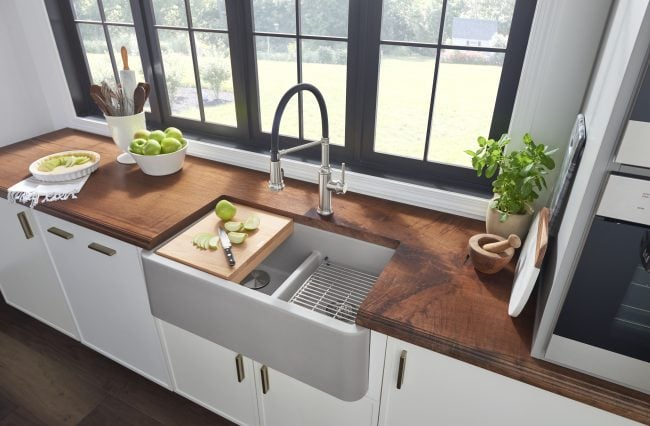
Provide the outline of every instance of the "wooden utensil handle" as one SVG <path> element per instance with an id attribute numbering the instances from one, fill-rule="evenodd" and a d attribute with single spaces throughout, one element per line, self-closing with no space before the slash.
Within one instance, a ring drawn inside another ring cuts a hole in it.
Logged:
<path id="1" fill-rule="evenodd" d="M 521 241 L 519 237 L 515 234 L 511 234 L 506 240 L 485 244 L 482 248 L 487 251 L 494 253 L 500 253 L 506 250 L 511 247 L 515 248 L 519 248 L 521 245 Z"/>
<path id="2" fill-rule="evenodd" d="M 127 50 L 125 46 L 122 46 L 121 49 L 121 54 L 123 65 L 123 69 L 125 70 L 129 70 L 128 59 L 128 54 Z"/>

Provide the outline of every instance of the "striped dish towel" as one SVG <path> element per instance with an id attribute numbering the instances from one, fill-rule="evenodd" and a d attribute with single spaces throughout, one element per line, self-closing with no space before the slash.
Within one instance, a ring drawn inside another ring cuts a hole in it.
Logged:
<path id="1" fill-rule="evenodd" d="M 8 199 L 10 203 L 20 203 L 34 207 L 39 203 L 66 200 L 71 198 L 75 199 L 82 188 L 91 175 L 87 175 L 80 178 L 68 181 L 60 182 L 46 182 L 40 181 L 33 177 L 30 177 L 14 185 L 8 189 Z"/>

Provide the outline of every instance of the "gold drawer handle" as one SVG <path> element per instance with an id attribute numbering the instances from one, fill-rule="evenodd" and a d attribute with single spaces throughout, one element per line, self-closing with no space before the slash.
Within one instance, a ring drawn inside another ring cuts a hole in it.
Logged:
<path id="1" fill-rule="evenodd" d="M 261 366 L 261 377 L 263 394 L 267 394 L 270 388 L 269 378 L 268 373 L 268 369 L 266 365 Z"/>
<path id="2" fill-rule="evenodd" d="M 34 235 L 30 224 L 26 214 L 25 212 L 21 212 L 17 214 L 17 216 L 23 231 L 26 239 L 30 239 L 34 237 Z"/>
<path id="3" fill-rule="evenodd" d="M 74 235 L 70 233 L 55 227 L 50 227 L 47 231 L 50 233 L 67 240 L 71 239 L 75 236 Z"/>
<path id="4" fill-rule="evenodd" d="M 235 359 L 236 363 L 236 369 L 238 382 L 241 383 L 245 378 L 244 366 L 243 361 L 243 356 L 240 354 L 238 354 Z"/>
<path id="5" fill-rule="evenodd" d="M 406 363 L 407 351 L 403 349 L 400 355 L 399 367 L 398 372 L 397 383 L 396 385 L 397 389 L 401 389 L 403 382 L 404 378 L 405 366 Z"/>
<path id="6" fill-rule="evenodd" d="M 89 250 L 90 249 L 98 252 L 108 256 L 112 256 L 116 254 L 116 250 L 113 249 L 94 242 L 88 245 Z"/>

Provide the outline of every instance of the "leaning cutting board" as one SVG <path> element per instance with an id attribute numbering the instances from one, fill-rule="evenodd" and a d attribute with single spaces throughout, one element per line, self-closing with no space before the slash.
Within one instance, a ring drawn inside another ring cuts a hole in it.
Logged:
<path id="1" fill-rule="evenodd" d="M 250 214 L 256 214 L 260 219 L 260 224 L 257 230 L 250 232 L 243 244 L 233 244 L 232 250 L 237 264 L 233 267 L 229 266 L 222 248 L 215 250 L 200 250 L 191 243 L 195 235 L 202 232 L 210 232 L 216 235 L 219 226 L 223 226 L 223 222 L 212 211 L 190 227 L 186 229 L 155 252 L 160 255 L 230 281 L 239 283 L 282 243 L 293 233 L 293 223 L 292 219 L 237 203 L 237 216 L 232 220 L 245 221 Z"/>

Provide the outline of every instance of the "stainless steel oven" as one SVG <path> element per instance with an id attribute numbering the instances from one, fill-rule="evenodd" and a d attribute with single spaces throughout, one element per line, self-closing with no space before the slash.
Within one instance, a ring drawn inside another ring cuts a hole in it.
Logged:
<path id="1" fill-rule="evenodd" d="M 650 180 L 613 175 L 609 179 L 587 239 L 545 355 L 547 360 L 619 383 L 650 394 Z"/>

